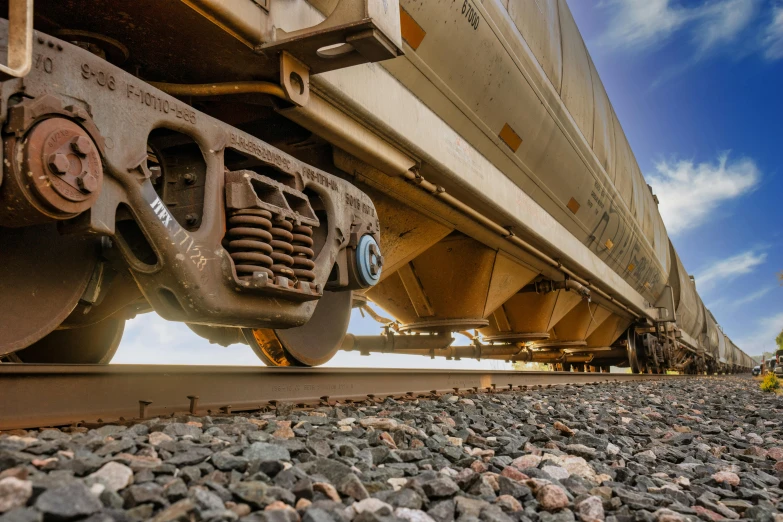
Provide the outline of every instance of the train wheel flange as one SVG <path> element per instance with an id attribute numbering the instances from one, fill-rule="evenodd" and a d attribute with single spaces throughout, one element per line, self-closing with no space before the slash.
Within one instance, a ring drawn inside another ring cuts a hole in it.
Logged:
<path id="1" fill-rule="evenodd" d="M 632 327 L 627 331 L 625 340 L 628 356 L 629 364 L 632 372 L 636 374 L 641 373 L 647 373 L 647 368 L 646 361 L 640 352 L 635 333 Z"/>
<path id="2" fill-rule="evenodd" d="M 58 364 L 108 364 L 113 357 L 121 341 L 126 321 L 122 318 L 112 317 L 91 325 L 77 328 L 55 330 L 26 349 L 15 353 L 20 362 L 27 363 Z"/>
<path id="3" fill-rule="evenodd" d="M 245 339 L 259 358 L 268 366 L 319 366 L 329 361 L 340 347 L 347 330 L 350 319 L 352 304 L 352 292 L 325 292 L 319 302 L 311 319 L 303 326 L 294 328 L 274 330 L 270 329 L 242 329 Z"/>

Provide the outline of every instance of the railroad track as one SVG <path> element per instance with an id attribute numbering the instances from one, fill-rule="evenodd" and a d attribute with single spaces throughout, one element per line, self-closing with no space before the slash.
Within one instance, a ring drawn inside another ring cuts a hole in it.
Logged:
<path id="1" fill-rule="evenodd" d="M 316 368 L 293 368 L 143 365 L 61 365 L 1 364 L 0 369 L 0 386 L 2 393 L 0 404 L 0 430 L 120 421 L 181 413 L 216 414 L 265 409 L 277 401 L 306 404 L 374 398 L 416 396 L 458 391 L 499 391 L 537 386 L 679 378 L 684 376 L 608 373 L 423 370 Z"/>

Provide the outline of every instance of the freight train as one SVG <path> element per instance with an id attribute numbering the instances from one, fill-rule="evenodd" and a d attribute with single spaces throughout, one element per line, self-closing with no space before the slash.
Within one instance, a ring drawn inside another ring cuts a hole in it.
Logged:
<path id="1" fill-rule="evenodd" d="M 630 366 L 634 372 L 748 372 L 754 363 L 723 332 L 704 305 L 667 234 L 652 190 L 646 183 L 565 0 L 133 0 L 3 0 L 9 18 L 0 24 L 4 54 L 0 68 L 3 172 L 0 187 L 0 287 L 5 307 L 0 318 L 0 357 L 16 363 L 108 363 L 116 350 L 128 319 L 151 310 L 217 344 L 247 343 L 266 365 L 316 367 L 340 350 L 551 363 L 559 370 L 606 371 L 612 365 Z M 346 335 L 352 308 L 360 307 L 383 323 L 380 336 Z M 454 333 L 469 335 L 470 346 L 454 346 Z"/>

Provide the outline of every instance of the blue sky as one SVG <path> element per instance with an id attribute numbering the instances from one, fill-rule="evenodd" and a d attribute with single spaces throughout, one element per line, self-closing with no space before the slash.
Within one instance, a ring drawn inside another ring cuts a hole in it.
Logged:
<path id="1" fill-rule="evenodd" d="M 695 275 L 701 296 L 733 341 L 751 355 L 774 349 L 774 338 L 783 327 L 783 290 L 775 276 L 783 267 L 783 168 L 779 160 L 783 139 L 783 0 L 570 0 L 569 5 L 641 168 L 660 200 L 665 223 L 688 271 Z M 198 338 L 183 324 L 167 323 L 152 313 L 130 321 L 115 363 L 259 364 L 247 346 L 217 347 Z M 331 361 L 330 366 L 377 366 L 467 368 L 505 368 L 502 362 L 451 361 L 388 355 L 364 357 L 344 352 Z M 376 323 L 355 314 L 350 330 L 361 335 L 379 332 Z"/>
<path id="2" fill-rule="evenodd" d="M 695 276 L 700 294 L 729 336 L 750 355 L 774 348 L 774 338 L 783 327 L 783 291 L 775 277 L 783 268 L 783 170 L 780 158 L 783 140 L 783 1 L 771 0 L 581 0 L 568 2 L 642 170 L 661 202 L 660 209 L 672 239 L 688 271 Z"/>

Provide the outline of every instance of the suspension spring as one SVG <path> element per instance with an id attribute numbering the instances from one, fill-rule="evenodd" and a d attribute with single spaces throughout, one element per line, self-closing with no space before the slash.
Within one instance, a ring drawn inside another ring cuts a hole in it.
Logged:
<path id="1" fill-rule="evenodd" d="M 282 219 L 275 222 L 270 231 L 272 236 L 271 245 L 273 249 L 271 257 L 274 262 L 270 269 L 277 275 L 293 279 L 295 275 L 293 270 L 294 260 L 292 256 L 294 249 L 292 244 L 293 238 L 292 230 L 294 225 L 290 222 Z"/>
<path id="2" fill-rule="evenodd" d="M 314 252 L 312 248 L 313 244 L 313 227 L 305 225 L 298 225 L 293 228 L 293 238 L 292 242 L 293 248 L 293 271 L 296 277 L 300 280 L 311 282 L 315 280 L 315 274 L 314 272 L 315 264 L 313 260 Z"/>
<path id="3" fill-rule="evenodd" d="M 234 262 L 237 274 L 240 279 L 252 278 L 255 272 L 266 272 L 270 278 L 274 276 L 273 239 L 272 215 L 269 211 L 258 209 L 242 209 L 233 212 L 229 217 L 227 235 L 228 242 L 227 249 Z"/>

